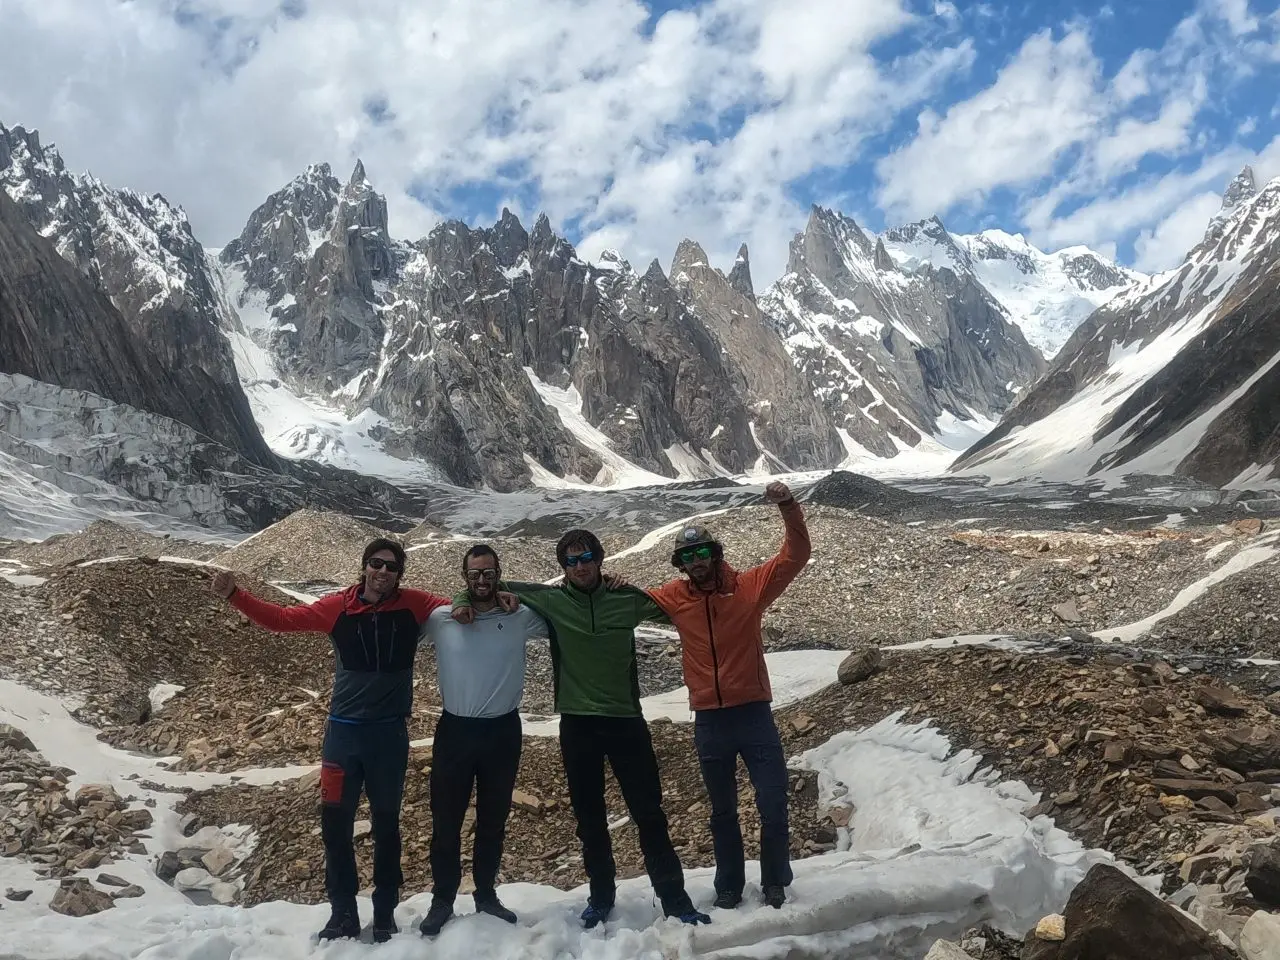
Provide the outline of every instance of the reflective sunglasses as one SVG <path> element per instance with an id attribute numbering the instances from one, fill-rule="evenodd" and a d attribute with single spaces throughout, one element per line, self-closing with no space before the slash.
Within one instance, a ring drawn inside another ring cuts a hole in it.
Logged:
<path id="1" fill-rule="evenodd" d="M 393 573 L 401 572 L 402 568 L 400 564 L 394 560 L 388 561 L 378 557 L 374 557 L 367 562 L 367 566 L 375 570 L 381 570 L 385 568 L 388 572 Z"/>
<path id="2" fill-rule="evenodd" d="M 711 545 L 704 544 L 696 547 L 685 548 L 678 553 L 678 558 L 682 564 L 688 564 L 701 559 L 711 559 L 715 553 L 715 548 Z"/>
<path id="3" fill-rule="evenodd" d="M 499 571 L 495 569 L 467 570 L 465 576 L 468 581 L 493 581 L 498 579 Z"/>
<path id="4" fill-rule="evenodd" d="M 575 567 L 580 564 L 586 564 L 592 562 L 595 558 L 594 552 L 589 550 L 576 555 L 566 555 L 564 561 L 564 566 L 568 568 Z"/>

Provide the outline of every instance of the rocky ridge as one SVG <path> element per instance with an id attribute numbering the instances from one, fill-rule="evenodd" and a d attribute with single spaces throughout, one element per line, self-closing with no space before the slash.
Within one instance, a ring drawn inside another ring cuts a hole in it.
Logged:
<path id="1" fill-rule="evenodd" d="M 0 193 L 0 218 L 6 235 L 19 231 L 16 219 L 28 224 L 39 238 L 17 240 L 28 251 L 4 270 L 29 272 L 41 252 L 66 261 L 97 296 L 99 313 L 108 305 L 129 329 L 110 349 L 118 353 L 134 346 L 145 357 L 142 370 L 105 363 L 127 385 L 130 395 L 74 379 L 67 370 L 51 383 L 93 390 L 180 421 L 233 450 L 260 467 L 273 467 L 276 460 L 259 434 L 221 327 L 230 319 L 223 313 L 210 265 L 183 212 L 159 196 L 111 188 L 91 176 L 71 176 L 55 148 L 42 145 L 37 132 L 0 126 Z M 53 362 L 86 368 L 102 363 L 103 356 L 93 345 L 96 338 L 54 340 L 21 368 L 9 360 L 4 371 L 51 379 L 29 368 Z M 38 327 L 41 337 L 54 336 L 47 314 L 55 313 L 60 278 L 37 276 L 27 296 L 44 311 Z"/>
<path id="2" fill-rule="evenodd" d="M 1192 477 L 1215 486 L 1246 490 L 1269 486 L 1280 451 L 1280 427 L 1270 399 L 1275 395 L 1280 344 L 1280 296 L 1275 292 L 1280 241 L 1280 180 L 1273 180 L 1253 197 L 1236 182 L 1228 191 L 1226 215 L 1176 270 L 1136 286 L 1104 306 L 1074 333 L 1041 380 L 1018 400 L 998 426 L 958 458 L 951 470 L 1008 479 L 1019 477 L 1078 480 L 1092 476 L 1173 475 Z"/>

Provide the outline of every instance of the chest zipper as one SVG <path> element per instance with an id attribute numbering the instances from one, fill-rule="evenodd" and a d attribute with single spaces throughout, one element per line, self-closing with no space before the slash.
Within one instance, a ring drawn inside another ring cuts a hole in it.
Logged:
<path id="1" fill-rule="evenodd" d="M 704 601 L 707 622 L 708 634 L 713 664 L 713 673 L 716 696 L 718 706 L 723 707 L 723 699 L 721 693 L 719 678 L 718 658 L 715 644 L 711 600 L 711 595 L 707 595 Z"/>

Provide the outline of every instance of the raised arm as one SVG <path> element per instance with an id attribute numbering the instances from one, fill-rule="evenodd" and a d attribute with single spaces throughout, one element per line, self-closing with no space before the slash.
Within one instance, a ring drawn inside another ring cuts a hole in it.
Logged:
<path id="1" fill-rule="evenodd" d="M 775 482 L 766 491 L 766 497 L 778 505 L 784 525 L 784 539 L 778 553 L 768 561 L 741 574 L 756 593 L 761 607 L 766 607 L 773 603 L 804 568 L 811 555 L 811 541 L 802 509 L 785 485 Z"/>
<path id="2" fill-rule="evenodd" d="M 257 625 L 275 632 L 310 632 L 329 633 L 343 611 L 344 601 L 342 593 L 331 594 L 309 604 L 305 603 L 287 607 L 282 606 L 259 599 L 237 585 L 233 574 L 227 571 L 221 571 L 214 576 L 211 588 Z"/>

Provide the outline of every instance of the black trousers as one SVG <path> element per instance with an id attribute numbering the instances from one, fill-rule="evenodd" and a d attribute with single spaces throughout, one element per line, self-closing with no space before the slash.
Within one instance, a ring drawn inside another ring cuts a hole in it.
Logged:
<path id="1" fill-rule="evenodd" d="M 522 730 L 518 711 L 493 718 L 468 718 L 445 712 L 440 717 L 435 732 L 429 785 L 432 822 L 430 853 L 434 897 L 453 902 L 461 882 L 461 831 L 474 786 L 476 801 L 476 814 L 473 859 L 473 873 L 477 899 L 494 895 L 522 744 Z"/>
<path id="2" fill-rule="evenodd" d="M 326 857 L 326 889 L 332 906 L 355 911 L 358 881 L 353 839 L 355 815 L 362 791 L 368 795 L 374 848 L 373 867 L 373 901 L 375 912 L 390 912 L 396 907 L 402 882 L 400 814 L 410 741 L 404 720 L 351 724 L 331 720 L 327 726 L 322 751 L 321 786 L 321 828 Z"/>
<path id="3" fill-rule="evenodd" d="M 592 902 L 598 905 L 613 905 L 616 893 L 616 869 L 608 827 L 605 797 L 604 764 L 607 758 L 637 831 L 648 876 L 667 916 L 684 914 L 693 908 L 685 888 L 681 863 L 669 836 L 668 823 L 662 807 L 662 787 L 649 729 L 643 717 L 621 718 L 565 714 L 560 719 L 560 744 L 570 797 L 577 822 L 577 835 L 581 842 Z"/>
<path id="4" fill-rule="evenodd" d="M 761 702 L 726 708 L 697 711 L 695 722 L 695 743 L 711 807 L 710 824 L 716 860 L 715 890 L 719 893 L 730 892 L 741 895 L 745 884 L 745 854 L 738 812 L 737 770 L 739 755 L 744 762 L 753 787 L 760 818 L 761 883 L 764 887 L 790 885 L 793 875 L 789 860 L 788 777 L 784 752 L 769 703 Z"/>

